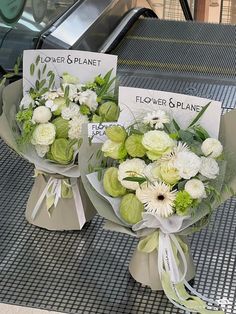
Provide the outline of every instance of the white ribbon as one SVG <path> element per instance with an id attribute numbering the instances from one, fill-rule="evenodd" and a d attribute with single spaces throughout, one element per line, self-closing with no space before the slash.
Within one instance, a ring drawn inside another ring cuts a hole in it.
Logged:
<path id="1" fill-rule="evenodd" d="M 46 196 L 47 197 L 54 196 L 54 207 L 56 207 L 60 198 L 63 196 L 61 195 L 62 189 L 62 180 L 56 178 L 50 177 L 48 181 L 33 210 L 31 216 L 32 220 L 34 220 Z M 77 178 L 70 178 L 71 186 L 75 204 L 78 220 L 81 228 L 83 227 L 86 221 L 84 210 L 80 193 L 77 183 Z"/>

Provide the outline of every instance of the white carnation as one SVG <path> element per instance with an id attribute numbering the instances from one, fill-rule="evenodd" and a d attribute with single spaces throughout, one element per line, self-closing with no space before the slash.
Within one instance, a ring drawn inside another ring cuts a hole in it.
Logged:
<path id="1" fill-rule="evenodd" d="M 78 115 L 80 115 L 80 107 L 76 104 L 72 102 L 71 102 L 68 107 L 63 108 L 61 112 L 61 115 L 63 119 L 68 120 L 69 120 Z"/>
<path id="2" fill-rule="evenodd" d="M 30 95 L 31 94 L 25 94 L 20 103 L 20 109 L 28 109 L 30 106 L 30 104 L 33 108 L 34 106 L 34 101 Z"/>
<path id="3" fill-rule="evenodd" d="M 223 150 L 223 147 L 221 143 L 217 139 L 211 138 L 207 138 L 202 144 L 201 149 L 204 155 L 209 157 L 216 158 L 220 156 Z"/>
<path id="4" fill-rule="evenodd" d="M 56 130 L 55 126 L 51 123 L 47 122 L 49 123 L 45 123 L 37 125 L 33 133 L 32 139 L 31 141 L 33 145 L 49 145 L 53 143 L 55 139 L 56 134 Z"/>
<path id="5" fill-rule="evenodd" d="M 82 126 L 83 124 L 88 122 L 88 120 L 87 116 L 83 115 L 76 115 L 78 116 L 74 116 L 69 122 L 69 128 L 68 135 L 69 139 L 77 139 L 81 138 L 82 130 Z"/>
<path id="6" fill-rule="evenodd" d="M 48 151 L 49 151 L 50 147 L 49 145 L 36 145 L 34 146 L 39 157 L 44 157 Z"/>
<path id="7" fill-rule="evenodd" d="M 201 157 L 201 167 L 199 172 L 204 176 L 210 179 L 215 179 L 219 173 L 219 168 L 218 164 L 215 160 L 215 159 L 208 157 L 209 158 L 203 157 Z"/>
<path id="8" fill-rule="evenodd" d="M 192 179 L 188 181 L 187 182 L 185 185 L 185 191 L 187 191 L 193 199 L 198 199 L 205 198 L 206 196 L 205 188 L 203 182 L 197 179 Z"/>
<path id="9" fill-rule="evenodd" d="M 98 105 L 97 100 L 97 94 L 93 91 L 88 89 L 88 90 L 81 92 L 78 97 L 79 103 L 82 105 L 87 105 L 91 110 L 95 110 L 96 109 Z"/>
<path id="10" fill-rule="evenodd" d="M 184 151 L 176 154 L 176 157 L 174 162 L 174 166 L 179 172 L 179 176 L 184 179 L 190 179 L 190 178 L 195 176 L 199 171 L 201 166 L 201 160 L 195 153 L 188 151 Z"/>
<path id="11" fill-rule="evenodd" d="M 135 190 L 139 188 L 139 184 L 138 182 L 134 182 L 123 180 L 124 178 L 129 177 L 138 177 L 142 176 L 143 172 L 144 169 L 146 165 L 144 161 L 138 158 L 132 158 L 134 159 L 127 160 L 119 165 L 118 172 L 118 178 L 122 185 L 128 189 Z"/>
<path id="12" fill-rule="evenodd" d="M 46 123 L 51 119 L 52 115 L 50 109 L 44 106 L 40 106 L 36 108 L 35 108 L 33 112 L 32 121 L 34 123 Z"/>

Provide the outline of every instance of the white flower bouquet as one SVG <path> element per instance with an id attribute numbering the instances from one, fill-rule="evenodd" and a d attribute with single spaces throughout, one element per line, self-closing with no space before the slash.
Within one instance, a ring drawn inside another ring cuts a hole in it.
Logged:
<path id="1" fill-rule="evenodd" d="M 89 142 L 85 140 L 82 146 L 82 154 L 87 156 L 88 161 L 90 153 L 90 164 L 87 171 L 84 163 L 82 177 L 86 191 L 99 214 L 107 219 L 106 228 L 110 230 L 126 233 L 139 238 L 139 243 L 130 263 L 129 270 L 134 279 L 149 287 L 153 290 L 163 290 L 170 301 L 182 310 L 203 314 L 216 312 L 207 309 L 207 302 L 215 302 L 202 296 L 189 285 L 188 281 L 194 277 L 194 268 L 186 236 L 200 230 L 207 225 L 214 209 L 222 202 L 234 193 L 235 181 L 235 166 L 230 165 L 231 177 L 229 177 L 228 168 L 225 153 L 229 148 L 228 136 L 232 128 L 232 123 L 222 122 L 221 138 L 223 143 L 226 147 L 224 152 L 222 144 L 218 139 L 211 138 L 205 128 L 199 122 L 210 104 L 207 104 L 195 117 L 184 130 L 179 123 L 164 110 L 157 110 L 148 113 L 141 119 L 135 121 L 132 125 L 125 127 L 118 125 L 106 128 L 107 139 L 102 146 L 98 144 L 90 146 Z M 216 300 L 215 305 L 220 306 L 220 302 Z M 225 313 L 219 309 L 218 313 Z"/>
<path id="2" fill-rule="evenodd" d="M 81 132 L 83 123 L 117 121 L 119 110 L 114 92 L 116 64 L 116 57 L 111 56 L 114 67 L 107 71 L 107 66 L 102 66 L 106 60 L 106 56 L 94 53 L 73 51 L 69 55 L 69 60 L 88 60 L 85 58 L 100 58 L 99 67 L 92 69 L 86 64 L 74 66 L 67 71 L 68 64 L 61 68 L 55 66 L 54 62 L 66 60 L 67 51 L 41 51 L 28 51 L 24 53 L 24 75 L 23 80 L 10 85 L 4 89 L 3 98 L 3 112 L 1 119 L 0 135 L 11 148 L 35 166 L 35 182 L 27 204 L 26 217 L 29 222 L 39 226 L 54 230 L 81 229 L 86 221 L 90 220 L 94 216 L 95 211 L 84 190 L 80 177 L 80 169 L 78 161 L 78 157 L 82 140 Z M 55 54 L 63 55 L 56 58 Z"/>

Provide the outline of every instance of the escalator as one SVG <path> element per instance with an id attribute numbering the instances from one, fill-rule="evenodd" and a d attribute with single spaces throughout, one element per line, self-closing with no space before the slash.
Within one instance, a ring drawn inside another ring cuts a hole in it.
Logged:
<path id="1" fill-rule="evenodd" d="M 32 183 L 32 166 L 9 151 L 5 145 L 0 142 L 0 162 L 1 176 L 0 187 L 5 192 L 0 212 L 1 218 L 0 302 L 18 304 L 69 313 L 134 314 L 181 314 L 181 311 L 172 306 L 162 292 L 155 292 L 135 282 L 128 273 L 128 262 L 138 241 L 122 234 L 107 232 L 102 229 L 103 221 L 102 217 L 97 217 L 80 232 L 51 232 L 29 225 L 24 219 L 24 208 Z M 37 48 L 60 48 L 90 50 L 97 50 L 118 55 L 118 77 L 121 85 L 180 93 L 222 101 L 224 112 L 236 107 L 236 26 L 207 24 L 188 21 L 181 22 L 159 20 L 151 10 L 136 8 L 125 15 L 123 19 L 117 19 L 107 39 L 104 33 L 105 16 L 99 16 L 95 24 L 88 25 L 81 36 L 70 41 L 67 37 L 64 41 L 57 38 L 65 25 L 58 31 L 57 27 L 48 28 L 49 32 L 42 32 L 37 42 Z M 234 241 L 236 234 L 236 200 L 232 198 L 219 208 L 213 218 L 208 229 L 195 234 L 190 239 L 192 252 L 197 269 L 194 285 L 195 289 L 213 299 L 226 297 L 230 303 L 225 310 L 226 314 L 236 313 L 235 296 L 235 261 L 236 255 Z M 104 28 L 97 28 L 98 23 Z"/>

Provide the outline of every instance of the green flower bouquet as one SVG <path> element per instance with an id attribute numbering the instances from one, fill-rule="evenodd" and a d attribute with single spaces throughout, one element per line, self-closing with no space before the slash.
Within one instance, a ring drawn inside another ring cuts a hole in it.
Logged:
<path id="1" fill-rule="evenodd" d="M 229 143 L 233 126 L 233 122 L 227 123 L 232 117 L 232 111 L 222 118 L 221 129 L 221 141 L 210 137 L 207 131 L 201 126 L 200 121 L 209 105 L 208 103 L 195 117 L 189 125 L 184 129 L 180 127 L 178 122 L 164 110 L 149 111 L 142 119 L 138 119 L 131 125 L 125 128 L 119 125 L 108 127 L 106 131 L 107 139 L 102 145 L 90 145 L 88 140 L 86 144 L 86 131 L 84 131 L 84 141 L 81 149 L 82 153 L 91 162 L 86 172 L 86 164 L 83 165 L 82 181 L 91 200 L 100 215 L 107 219 L 105 229 L 126 233 L 135 237 L 139 238 L 139 243 L 130 263 L 129 269 L 133 278 L 144 285 L 148 285 L 153 290 L 163 290 L 170 301 L 179 308 L 185 311 L 205 314 L 216 312 L 207 309 L 207 302 L 220 306 L 222 301 L 213 301 L 202 296 L 189 285 L 188 281 L 194 277 L 194 266 L 186 236 L 198 231 L 207 225 L 214 209 L 233 194 L 235 190 L 235 163 L 228 162 L 226 152 L 235 152 L 235 144 Z M 224 313 L 220 310 L 216 313 Z"/>
<path id="2" fill-rule="evenodd" d="M 84 190 L 80 176 L 80 166 L 78 162 L 82 140 L 82 124 L 90 122 L 103 122 L 116 121 L 119 115 L 119 109 L 114 91 L 115 77 L 114 68 L 106 72 L 100 67 L 92 70 L 83 65 L 83 69 L 78 65 L 73 66 L 73 74 L 65 71 L 65 66 L 62 71 L 53 64 L 66 59 L 64 55 L 69 52 L 54 51 L 32 51 L 33 57 L 31 63 L 27 63 L 27 59 L 31 56 L 29 51 L 24 53 L 23 81 L 18 81 L 6 87 L 3 93 L 3 112 L 1 118 L 0 134 L 7 144 L 25 159 L 34 164 L 35 168 L 35 182 L 27 204 L 26 217 L 29 222 L 42 227 L 55 230 L 79 229 L 94 216 L 95 211 Z M 88 53 L 72 51 L 69 56 L 71 60 L 79 60 L 79 56 L 84 56 L 92 58 L 99 58 L 99 54 L 87 52 Z M 49 56 L 60 52 L 63 57 L 54 58 Z M 116 67 L 116 57 L 109 56 L 113 61 Z M 86 72 L 90 69 L 89 77 Z M 102 69 L 104 74 L 99 74 Z M 90 79 L 85 79 L 85 74 Z"/>

